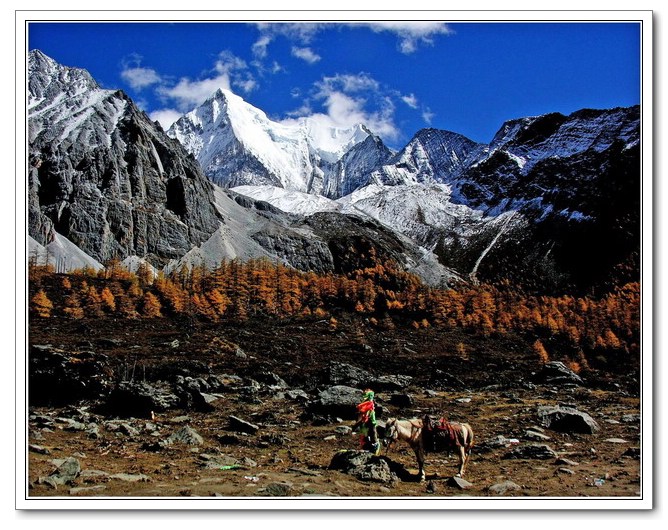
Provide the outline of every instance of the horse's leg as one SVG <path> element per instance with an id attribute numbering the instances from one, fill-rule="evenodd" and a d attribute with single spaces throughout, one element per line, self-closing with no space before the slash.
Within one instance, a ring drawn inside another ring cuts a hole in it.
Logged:
<path id="1" fill-rule="evenodd" d="M 464 446 L 460 446 L 458 447 L 459 451 L 459 471 L 456 476 L 461 477 L 463 477 L 464 472 L 467 459 L 466 450 Z"/>
<path id="2" fill-rule="evenodd" d="M 419 468 L 418 473 L 418 480 L 421 482 L 425 480 L 425 474 L 424 467 L 425 457 L 424 450 L 421 444 L 415 448 L 415 452 L 418 463 Z"/>

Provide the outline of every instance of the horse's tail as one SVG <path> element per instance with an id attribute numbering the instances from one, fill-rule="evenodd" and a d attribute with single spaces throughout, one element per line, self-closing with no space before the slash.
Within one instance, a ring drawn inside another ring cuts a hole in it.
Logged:
<path id="1" fill-rule="evenodd" d="M 464 442 L 464 447 L 468 455 L 470 453 L 474 444 L 474 432 L 468 423 L 463 424 L 465 431 Z"/>

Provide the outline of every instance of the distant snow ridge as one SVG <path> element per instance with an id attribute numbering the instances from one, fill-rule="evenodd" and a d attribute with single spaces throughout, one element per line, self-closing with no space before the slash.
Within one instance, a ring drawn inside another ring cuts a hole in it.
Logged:
<path id="1" fill-rule="evenodd" d="M 263 112 L 227 90 L 219 89 L 204 103 L 175 122 L 168 131 L 169 135 L 178 140 L 200 163 L 206 175 L 215 183 L 225 187 L 248 185 L 274 185 L 290 190 L 320 194 L 327 189 L 330 180 L 335 176 L 337 162 L 353 147 L 366 139 L 371 134 L 362 124 L 345 128 L 327 127 L 312 119 L 304 118 L 282 122 L 271 121 Z"/>

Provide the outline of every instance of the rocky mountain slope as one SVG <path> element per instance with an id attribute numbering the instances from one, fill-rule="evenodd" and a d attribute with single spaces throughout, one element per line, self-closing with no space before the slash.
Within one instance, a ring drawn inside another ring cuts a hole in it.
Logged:
<path id="1" fill-rule="evenodd" d="M 144 256 L 159 265 L 180 257 L 193 247 L 207 240 L 219 225 L 219 216 L 213 204 L 212 188 L 194 159 L 188 156 L 180 144 L 169 137 L 121 91 L 102 90 L 86 71 L 60 65 L 39 51 L 32 50 L 29 57 L 28 123 L 29 155 L 29 233 L 40 245 L 48 245 L 60 234 L 99 262 L 130 255 Z"/>
<path id="2" fill-rule="evenodd" d="M 343 169 L 325 190 L 254 179 L 234 188 L 236 192 L 270 203 L 284 211 L 305 215 L 320 211 L 337 211 L 371 217 L 437 254 L 443 264 L 468 276 L 492 279 L 507 276 L 516 280 L 543 283 L 555 288 L 571 287 L 582 288 L 618 281 L 622 269 L 626 280 L 635 274 L 640 238 L 640 119 L 638 107 L 603 110 L 582 110 L 567 116 L 556 114 L 512 120 L 504 124 L 489 145 L 477 144 L 456 133 L 431 129 L 421 130 L 399 153 L 393 153 L 373 134 L 351 148 L 337 163 Z"/>

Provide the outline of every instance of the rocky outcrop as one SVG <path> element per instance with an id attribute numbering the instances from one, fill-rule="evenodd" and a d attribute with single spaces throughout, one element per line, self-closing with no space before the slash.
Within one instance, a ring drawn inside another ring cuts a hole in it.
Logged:
<path id="1" fill-rule="evenodd" d="M 86 71 L 62 66 L 38 51 L 31 51 L 29 59 L 29 138 L 28 199 L 29 233 L 39 244 L 48 245 L 58 232 L 89 255 L 103 263 L 114 258 L 123 259 L 131 255 L 143 256 L 154 265 L 162 266 L 169 260 L 181 257 L 194 246 L 205 242 L 219 226 L 220 218 L 214 207 L 212 189 L 196 162 L 179 143 L 172 139 L 122 92 L 101 89 Z"/>
<path id="2" fill-rule="evenodd" d="M 600 430 L 600 426 L 588 413 L 580 411 L 572 407 L 564 406 L 541 406 L 538 410 L 538 416 L 541 423 L 544 427 L 561 432 L 573 433 L 594 434 Z"/>

